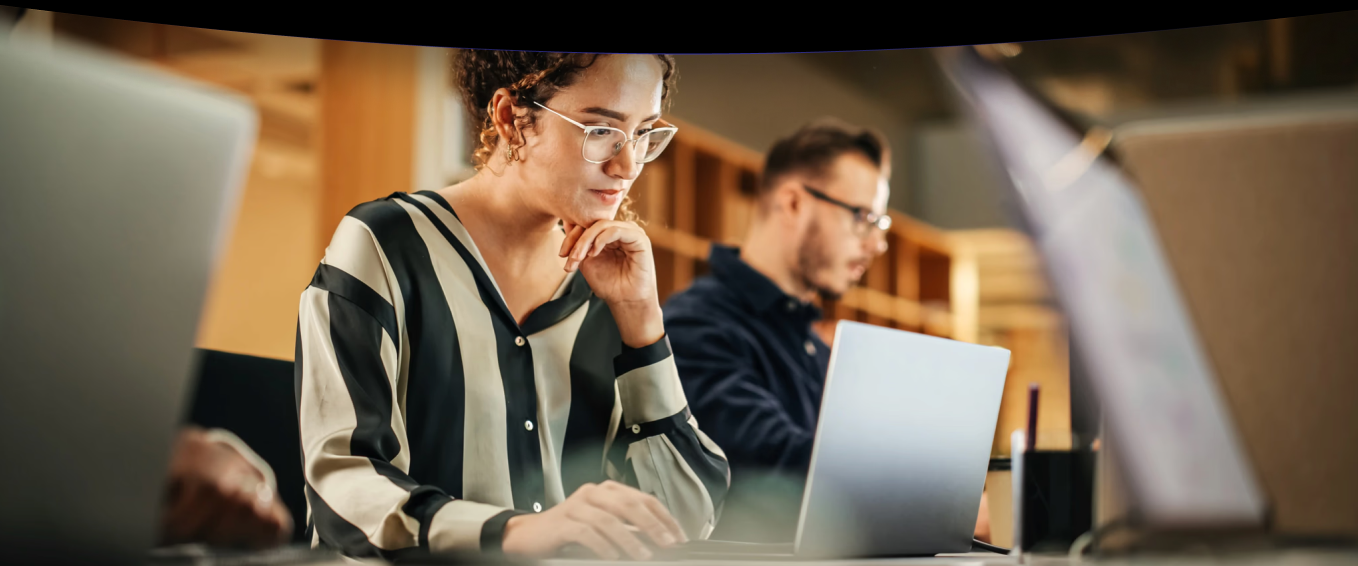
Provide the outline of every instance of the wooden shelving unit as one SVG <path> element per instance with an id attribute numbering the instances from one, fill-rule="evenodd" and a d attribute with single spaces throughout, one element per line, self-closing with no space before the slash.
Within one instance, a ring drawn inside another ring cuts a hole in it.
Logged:
<path id="1" fill-rule="evenodd" d="M 954 245 L 966 248 L 978 268 L 977 343 L 1003 347 L 1011 351 L 1011 361 L 998 419 L 992 454 L 1009 456 L 1011 431 L 1026 427 L 1027 387 L 1035 382 L 1042 388 L 1038 416 L 1038 447 L 1042 449 L 1069 449 L 1070 437 L 1069 337 L 1065 321 L 1053 303 L 1051 290 L 1047 286 L 1038 255 L 1029 238 L 1016 231 L 1004 229 L 950 231 Z"/>
<path id="2" fill-rule="evenodd" d="M 681 129 L 669 148 L 657 161 L 648 164 L 631 191 L 635 209 L 647 224 L 646 228 L 655 247 L 660 294 L 662 301 L 708 272 L 707 259 L 712 242 L 737 245 L 745 235 L 762 166 L 763 155 L 680 120 L 671 120 Z M 821 305 L 827 317 L 816 329 L 830 343 L 837 320 L 851 320 L 968 341 L 975 340 L 975 265 L 953 245 L 947 233 L 893 211 L 893 225 L 888 234 L 888 252 L 876 260 L 859 285 L 839 299 Z"/>

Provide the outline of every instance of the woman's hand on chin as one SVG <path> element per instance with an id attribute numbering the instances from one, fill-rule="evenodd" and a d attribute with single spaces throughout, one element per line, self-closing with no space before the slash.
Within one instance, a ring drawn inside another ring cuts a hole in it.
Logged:
<path id="1" fill-rule="evenodd" d="M 633 348 L 640 348 L 654 343 L 664 337 L 663 320 L 657 294 L 654 261 L 651 243 L 643 229 L 632 221 L 602 220 L 586 226 L 563 222 L 567 234 L 558 255 L 567 258 L 565 269 L 571 271 L 578 269 L 586 279 L 594 293 L 608 304 L 618 326 L 624 343 Z"/>

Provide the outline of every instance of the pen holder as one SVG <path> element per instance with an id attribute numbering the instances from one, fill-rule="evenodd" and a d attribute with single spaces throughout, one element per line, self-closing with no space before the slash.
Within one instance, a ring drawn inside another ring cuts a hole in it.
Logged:
<path id="1" fill-rule="evenodd" d="M 1014 546 L 1022 553 L 1037 553 L 1066 552 L 1078 537 L 1091 529 L 1093 522 L 1094 473 L 1096 453 L 1086 448 L 1044 449 L 1025 451 L 1021 442 L 1016 442 L 1012 451 L 1013 480 Z M 1072 447 L 1088 446 L 1079 442 L 1070 442 Z M 1023 437 L 1021 431 L 1014 436 Z"/>

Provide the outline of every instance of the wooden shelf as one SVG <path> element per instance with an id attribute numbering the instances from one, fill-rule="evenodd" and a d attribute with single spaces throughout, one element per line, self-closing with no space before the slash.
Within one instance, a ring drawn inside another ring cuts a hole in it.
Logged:
<path id="1" fill-rule="evenodd" d="M 868 317 L 887 320 L 885 326 L 928 327 L 934 330 L 933 334 L 950 335 L 952 327 L 952 314 L 949 310 L 922 305 L 918 302 L 868 287 L 857 287 L 852 289 L 839 300 L 842 306 L 866 313 Z M 646 232 L 656 250 L 663 250 L 689 261 L 706 262 L 712 241 L 673 229 L 648 226 Z"/>
<path id="2" fill-rule="evenodd" d="M 1051 302 L 1052 297 L 1041 268 L 1040 259 L 1029 238 L 1017 231 L 990 229 L 949 232 L 949 236 L 956 246 L 967 249 L 976 264 L 977 276 L 977 342 L 1003 347 L 1011 350 L 1011 362 L 997 423 L 992 454 L 1009 455 L 1009 436 L 1014 430 L 1026 427 L 1027 387 L 1031 382 L 1042 386 L 1042 400 L 1038 416 L 1039 443 L 1045 438 L 1070 438 L 1069 357 L 1068 331 L 1063 318 Z"/>
<path id="3" fill-rule="evenodd" d="M 647 165 L 630 193 L 656 249 L 657 269 L 662 301 L 708 272 L 707 260 L 712 242 L 737 246 L 744 237 L 752 213 L 763 162 L 763 155 L 678 119 L 669 120 L 680 128 L 669 149 L 656 161 Z M 975 327 L 973 296 L 959 296 L 959 274 L 971 264 L 960 257 L 948 233 L 896 211 L 890 211 L 894 223 L 887 236 L 888 252 L 876 260 L 859 285 L 837 300 L 823 302 L 826 318 L 816 328 L 829 343 L 837 320 L 852 320 L 951 338 L 975 339 L 962 329 Z"/>

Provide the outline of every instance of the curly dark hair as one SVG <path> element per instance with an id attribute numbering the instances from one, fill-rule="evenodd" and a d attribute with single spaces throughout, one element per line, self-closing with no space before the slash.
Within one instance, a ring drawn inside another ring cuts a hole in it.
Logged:
<path id="1" fill-rule="evenodd" d="M 501 88 L 506 88 L 514 97 L 514 106 L 529 111 L 515 120 L 515 126 L 520 129 L 532 128 L 540 110 L 531 101 L 545 104 L 559 91 L 574 84 L 583 72 L 604 55 L 594 54 L 466 49 L 455 51 L 453 67 L 453 82 L 461 95 L 480 143 L 473 153 L 473 161 L 478 171 L 487 164 L 499 140 L 489 110 L 494 93 Z M 676 76 L 674 59 L 670 55 L 656 54 L 663 67 L 662 108 L 668 108 Z M 617 219 L 636 222 L 640 221 L 630 207 L 631 199 L 628 195 L 619 208 Z"/>

